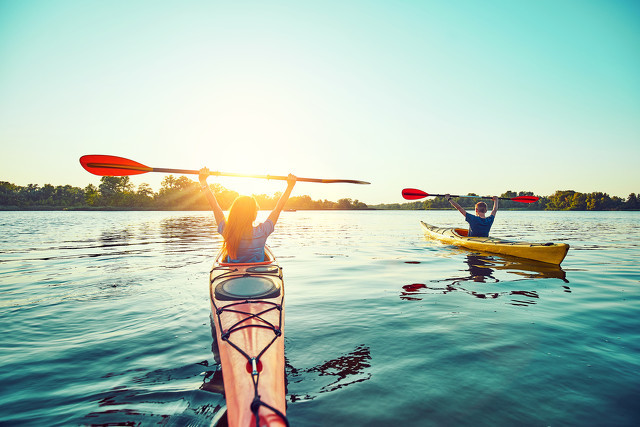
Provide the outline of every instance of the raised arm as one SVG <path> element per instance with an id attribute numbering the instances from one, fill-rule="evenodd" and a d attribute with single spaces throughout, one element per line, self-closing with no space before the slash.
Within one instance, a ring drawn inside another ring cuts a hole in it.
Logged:
<path id="1" fill-rule="evenodd" d="M 498 200 L 499 200 L 497 196 L 493 196 L 492 199 L 494 204 L 490 215 L 495 217 L 496 214 L 498 209 Z"/>
<path id="2" fill-rule="evenodd" d="M 203 191 L 213 211 L 216 222 L 218 224 L 222 223 L 225 219 L 224 214 L 217 201 L 213 193 L 207 183 L 207 179 L 209 175 L 209 169 L 205 167 L 200 170 L 199 179 L 202 191 Z"/>
<path id="3" fill-rule="evenodd" d="M 445 197 L 450 203 L 453 206 L 466 218 L 466 210 L 459 205 L 458 203 L 452 200 L 450 195 L 446 193 Z"/>
<path id="4" fill-rule="evenodd" d="M 297 179 L 293 174 L 289 174 L 287 178 L 287 187 L 285 191 L 280 198 L 276 206 L 267 219 L 270 219 L 274 227 L 284 206 L 290 196 Z"/>

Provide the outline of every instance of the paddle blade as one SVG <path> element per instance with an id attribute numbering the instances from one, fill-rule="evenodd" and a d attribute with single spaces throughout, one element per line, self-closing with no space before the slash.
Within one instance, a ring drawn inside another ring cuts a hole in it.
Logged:
<path id="1" fill-rule="evenodd" d="M 153 171 L 153 168 L 144 165 L 135 161 L 117 156 L 103 155 L 85 155 L 80 158 L 80 163 L 84 169 L 93 174 L 101 176 L 120 176 L 135 175 Z"/>
<path id="2" fill-rule="evenodd" d="M 429 196 L 429 194 L 421 190 L 417 189 L 410 188 L 406 188 L 402 190 L 402 195 L 404 199 L 411 200 L 415 200 L 424 198 Z"/>
<path id="3" fill-rule="evenodd" d="M 540 197 L 532 196 L 518 196 L 510 199 L 510 200 L 523 203 L 534 203 L 538 201 Z"/>

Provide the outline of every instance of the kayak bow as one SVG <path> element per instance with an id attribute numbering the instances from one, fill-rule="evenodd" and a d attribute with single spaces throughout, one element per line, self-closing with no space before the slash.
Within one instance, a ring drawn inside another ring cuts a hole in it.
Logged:
<path id="1" fill-rule="evenodd" d="M 563 261 L 569 249 L 569 245 L 564 243 L 540 243 L 516 242 L 490 237 L 467 237 L 468 230 L 457 228 L 441 228 L 421 222 L 421 224 L 426 234 L 433 239 L 449 244 L 474 250 L 483 251 L 529 259 L 559 265 Z"/>
<path id="2" fill-rule="evenodd" d="M 222 254 L 218 254 L 210 275 L 210 297 L 223 376 L 229 426 L 289 426 L 286 416 L 284 357 L 284 288 L 282 272 L 269 248 L 265 247 L 265 262 L 246 264 L 222 262 Z"/>

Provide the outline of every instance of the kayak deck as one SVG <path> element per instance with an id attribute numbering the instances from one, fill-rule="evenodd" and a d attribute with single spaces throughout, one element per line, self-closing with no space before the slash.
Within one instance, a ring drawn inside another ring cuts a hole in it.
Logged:
<path id="1" fill-rule="evenodd" d="M 219 253 L 210 275 L 210 298 L 224 385 L 229 426 L 287 426 L 286 413 L 284 358 L 284 286 L 282 272 L 270 250 L 265 248 L 265 262 L 248 264 L 224 263 Z"/>
<path id="2" fill-rule="evenodd" d="M 517 242 L 491 237 L 467 237 L 468 230 L 459 228 L 446 228 L 436 227 L 421 221 L 421 225 L 428 236 L 444 243 L 462 247 L 469 249 L 489 252 L 524 258 L 559 265 L 564 259 L 569 249 L 569 245 L 564 243 L 539 243 Z"/>

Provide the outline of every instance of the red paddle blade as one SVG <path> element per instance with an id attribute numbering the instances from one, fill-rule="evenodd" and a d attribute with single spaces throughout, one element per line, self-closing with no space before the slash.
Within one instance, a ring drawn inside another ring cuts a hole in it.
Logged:
<path id="1" fill-rule="evenodd" d="M 411 200 L 415 200 L 424 198 L 429 196 L 429 194 L 421 190 L 417 189 L 410 188 L 406 188 L 402 190 L 402 195 L 404 199 Z"/>
<path id="2" fill-rule="evenodd" d="M 534 203 L 538 201 L 540 197 L 532 196 L 518 196 L 510 199 L 510 200 L 523 203 Z"/>
<path id="3" fill-rule="evenodd" d="M 101 176 L 120 176 L 135 175 L 153 171 L 153 168 L 144 165 L 135 161 L 116 156 L 104 155 L 85 155 L 80 158 L 80 162 L 83 168 L 93 174 Z"/>

